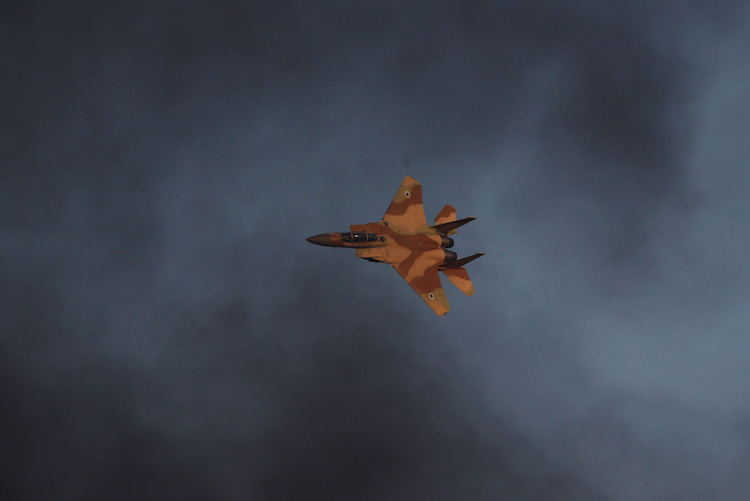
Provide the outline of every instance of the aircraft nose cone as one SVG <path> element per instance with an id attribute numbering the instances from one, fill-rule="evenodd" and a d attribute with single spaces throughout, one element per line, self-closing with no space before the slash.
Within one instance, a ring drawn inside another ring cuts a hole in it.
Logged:
<path id="1" fill-rule="evenodd" d="M 329 234 L 321 234 L 313 236 L 306 239 L 308 242 L 319 245 L 326 246 L 330 246 L 331 242 L 331 238 Z"/>

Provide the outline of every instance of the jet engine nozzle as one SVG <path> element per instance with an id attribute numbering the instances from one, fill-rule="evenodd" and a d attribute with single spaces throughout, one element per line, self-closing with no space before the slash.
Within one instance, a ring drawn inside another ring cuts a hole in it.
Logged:
<path id="1" fill-rule="evenodd" d="M 453 246 L 455 241 L 451 238 L 444 235 L 442 235 L 441 247 L 444 248 L 449 248 Z"/>
<path id="2" fill-rule="evenodd" d="M 445 253 L 444 263 L 452 262 L 457 260 L 457 255 L 456 253 L 452 251 L 446 250 Z"/>

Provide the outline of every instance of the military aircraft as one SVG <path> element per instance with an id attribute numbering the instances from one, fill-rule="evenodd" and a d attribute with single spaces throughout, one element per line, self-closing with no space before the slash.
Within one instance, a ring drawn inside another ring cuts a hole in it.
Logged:
<path id="1" fill-rule="evenodd" d="M 435 225 L 427 226 L 423 205 L 421 185 L 414 178 L 406 177 L 380 222 L 350 226 L 350 232 L 321 234 L 306 238 L 309 242 L 324 246 L 354 248 L 357 256 L 370 261 L 387 263 L 394 267 L 398 272 L 437 315 L 445 315 L 450 309 L 438 272 L 443 272 L 454 285 L 470 297 L 475 291 L 464 265 L 483 255 L 479 253 L 459 260 L 457 254 L 447 249 L 453 246 L 454 240 L 448 236 L 456 233 L 457 228 L 475 219 L 473 217 L 456 220 L 456 210 L 448 204 L 436 216 Z"/>

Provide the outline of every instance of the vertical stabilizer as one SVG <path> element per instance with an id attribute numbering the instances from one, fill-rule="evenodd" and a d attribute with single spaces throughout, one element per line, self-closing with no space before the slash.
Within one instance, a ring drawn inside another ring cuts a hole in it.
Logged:
<path id="1" fill-rule="evenodd" d="M 435 225 L 430 227 L 432 229 L 442 234 L 449 235 L 456 233 L 456 229 L 461 226 L 477 218 L 472 217 L 461 219 L 456 221 L 456 220 L 445 223 Z"/>

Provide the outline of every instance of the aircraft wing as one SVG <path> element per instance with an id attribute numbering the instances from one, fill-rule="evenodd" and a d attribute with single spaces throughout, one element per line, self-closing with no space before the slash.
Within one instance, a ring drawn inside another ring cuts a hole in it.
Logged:
<path id="1" fill-rule="evenodd" d="M 411 177 L 406 177 L 397 192 L 386 212 L 383 221 L 389 225 L 405 232 L 414 233 L 418 228 L 426 226 L 426 219 L 423 206 L 421 184 Z"/>
<path id="2" fill-rule="evenodd" d="M 449 312 L 450 308 L 445 292 L 441 284 L 438 272 L 438 266 L 434 264 L 422 270 L 418 269 L 415 262 L 410 265 L 404 265 L 404 263 L 394 266 L 398 272 L 437 315 L 442 316 Z"/>

